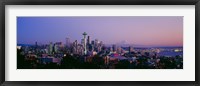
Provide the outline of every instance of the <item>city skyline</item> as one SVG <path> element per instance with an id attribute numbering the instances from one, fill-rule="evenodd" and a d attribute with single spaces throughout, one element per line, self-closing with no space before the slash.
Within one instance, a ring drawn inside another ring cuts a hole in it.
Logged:
<path id="1" fill-rule="evenodd" d="M 82 32 L 86 32 L 88 37 L 89 36 L 90 36 L 92 41 L 93 40 L 97 39 L 103 41 L 104 44 L 132 44 L 136 45 L 155 46 L 183 46 L 183 17 L 181 16 L 146 16 L 125 16 L 127 17 L 118 16 L 114 17 L 108 16 L 102 17 L 104 16 L 101 16 L 97 17 L 17 17 L 17 43 L 20 44 L 33 44 L 36 42 L 44 44 L 48 44 L 51 42 L 63 42 L 65 45 L 65 39 L 70 37 L 70 41 L 73 42 L 76 40 L 80 43 L 83 38 Z"/>

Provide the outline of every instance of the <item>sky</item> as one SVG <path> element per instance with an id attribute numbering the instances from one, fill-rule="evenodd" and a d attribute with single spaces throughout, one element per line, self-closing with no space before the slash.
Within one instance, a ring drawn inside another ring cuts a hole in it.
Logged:
<path id="1" fill-rule="evenodd" d="M 40 44 L 48 44 L 51 42 L 63 42 L 65 45 L 65 40 L 67 37 L 71 39 L 69 40 L 72 42 L 76 40 L 80 43 L 80 42 L 83 37 L 82 32 L 86 32 L 88 36 L 90 36 L 91 40 L 98 39 L 99 41 L 103 41 L 104 44 L 130 44 L 150 46 L 183 46 L 183 16 L 77 16 L 79 17 L 71 16 L 67 16 L 65 17 L 17 17 L 17 44 L 35 44 L 33 43 L 37 42 Z"/>

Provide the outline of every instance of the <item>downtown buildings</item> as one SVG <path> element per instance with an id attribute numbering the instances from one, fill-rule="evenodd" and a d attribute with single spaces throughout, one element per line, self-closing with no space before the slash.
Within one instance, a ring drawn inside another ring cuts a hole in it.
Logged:
<path id="1" fill-rule="evenodd" d="M 67 64 L 71 62 L 70 60 L 64 61 L 68 58 L 76 62 L 74 65 L 80 64 L 80 63 L 84 64 L 85 63 L 91 65 L 95 65 L 99 66 L 94 68 L 112 68 L 110 69 L 117 68 L 124 68 L 118 65 L 130 64 L 125 67 L 132 68 L 165 68 L 165 66 L 163 66 L 162 59 L 166 60 L 168 62 L 174 62 L 177 66 L 177 68 L 181 68 L 182 62 L 182 52 L 182 48 L 136 48 L 132 46 L 125 47 L 114 44 L 109 46 L 107 46 L 101 41 L 97 39 L 92 40 L 90 36 L 85 32 L 82 34 L 84 38 L 81 38 L 79 43 L 77 39 L 71 42 L 71 38 L 66 38 L 66 43 L 59 42 L 55 42 L 55 43 L 51 42 L 48 44 L 39 45 L 36 41 L 35 45 L 27 46 L 17 46 L 18 49 L 23 51 L 19 54 L 24 55 L 26 60 L 35 61 L 37 61 L 33 63 L 42 64 L 47 64 L 54 63 L 59 66 Z M 163 52 L 177 53 L 173 56 L 167 55 L 161 55 L 162 51 Z M 89 68 L 86 66 L 82 67 L 85 68 Z M 77 67 L 73 67 L 71 68 L 75 68 Z M 69 64 L 70 65 L 74 63 Z"/>

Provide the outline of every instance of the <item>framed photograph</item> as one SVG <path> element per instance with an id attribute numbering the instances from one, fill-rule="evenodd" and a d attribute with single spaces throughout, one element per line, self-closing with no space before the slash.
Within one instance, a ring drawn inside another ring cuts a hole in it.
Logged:
<path id="1" fill-rule="evenodd" d="M 200 4 L 199 0 L 165 0 L 161 1 L 155 0 L 135 0 L 131 1 L 125 0 L 98 0 L 94 1 L 90 0 L 49 0 L 34 1 L 14 0 L 10 0 L 8 1 L 1 1 L 1 36 L 1 62 L 0 66 L 1 74 L 1 85 L 5 86 L 38 85 L 53 85 L 57 86 L 62 85 L 103 85 L 107 86 L 114 85 L 119 86 L 130 85 L 141 86 L 146 85 L 181 86 L 199 85 L 199 56 L 198 52 L 199 46 L 198 41 L 199 35 L 199 26 Z"/>

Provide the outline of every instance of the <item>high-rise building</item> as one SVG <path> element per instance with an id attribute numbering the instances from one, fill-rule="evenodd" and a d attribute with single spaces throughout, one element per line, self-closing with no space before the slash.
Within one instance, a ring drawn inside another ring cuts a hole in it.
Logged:
<path id="1" fill-rule="evenodd" d="M 117 48 L 117 53 L 121 54 L 122 52 L 122 48 L 120 47 Z"/>
<path id="2" fill-rule="evenodd" d="M 60 45 L 56 44 L 54 46 L 54 52 L 57 53 L 58 53 L 58 46 Z"/>
<path id="3" fill-rule="evenodd" d="M 112 52 L 113 52 L 113 48 L 111 47 L 109 47 L 109 51 Z"/>
<path id="4" fill-rule="evenodd" d="M 53 50 L 53 44 L 54 43 L 50 42 L 49 47 L 49 54 L 52 54 Z"/>
<path id="5" fill-rule="evenodd" d="M 94 42 L 95 46 L 96 47 L 97 47 L 99 42 L 98 39 L 95 39 L 95 44 Z"/>
<path id="6" fill-rule="evenodd" d="M 87 33 L 85 32 L 83 33 L 84 39 L 84 53 L 86 56 L 87 52 L 86 41 L 86 37 Z"/>
<path id="7" fill-rule="evenodd" d="M 78 51 L 78 42 L 79 41 L 75 40 L 75 48 L 76 54 Z"/>
<path id="8" fill-rule="evenodd" d="M 113 52 L 116 52 L 117 48 L 117 46 L 115 44 L 111 47 L 113 48 Z"/>
<path id="9" fill-rule="evenodd" d="M 87 41 L 88 46 L 90 43 L 90 36 L 88 36 Z"/>
<path id="10" fill-rule="evenodd" d="M 83 38 L 82 40 L 81 38 L 81 43 L 83 46 L 84 48 L 84 43 L 85 43 Z"/>
<path id="11" fill-rule="evenodd" d="M 94 45 L 95 44 L 94 40 L 90 42 L 92 43 L 90 44 Z"/>
<path id="12" fill-rule="evenodd" d="M 100 41 L 100 45 L 103 46 L 103 41 Z"/>
<path id="13" fill-rule="evenodd" d="M 76 39 L 75 41 L 75 46 L 79 45 L 78 44 L 78 41 Z"/>
<path id="14" fill-rule="evenodd" d="M 99 52 L 103 49 L 102 48 L 101 46 L 97 46 L 97 50 L 95 51 Z"/>
<path id="15" fill-rule="evenodd" d="M 91 44 L 90 44 L 87 46 L 89 51 L 93 51 L 94 49 L 93 45 Z"/>
<path id="16" fill-rule="evenodd" d="M 66 38 L 66 46 L 69 47 L 70 47 L 70 38 Z"/>
<path id="17" fill-rule="evenodd" d="M 95 39 L 94 44 L 94 49 L 97 53 L 98 51 L 99 43 L 98 39 Z"/>
<path id="18" fill-rule="evenodd" d="M 64 46 L 62 42 L 56 42 L 55 44 L 58 46 L 56 47 L 63 48 Z"/>
<path id="19" fill-rule="evenodd" d="M 82 44 L 78 44 L 78 54 L 80 55 L 84 55 L 84 48 Z"/>
<path id="20" fill-rule="evenodd" d="M 131 46 L 129 46 L 129 53 L 133 52 L 133 47 Z"/>
<path id="21" fill-rule="evenodd" d="M 35 42 L 35 49 L 34 49 L 36 54 L 37 53 L 39 52 L 38 45 L 38 44 L 39 43 Z"/>
<path id="22" fill-rule="evenodd" d="M 73 43 L 72 50 L 73 54 L 77 54 L 78 52 L 78 43 L 76 39 Z"/>
<path id="23" fill-rule="evenodd" d="M 38 43 L 36 41 L 35 43 L 35 47 L 37 48 L 38 47 Z"/>

